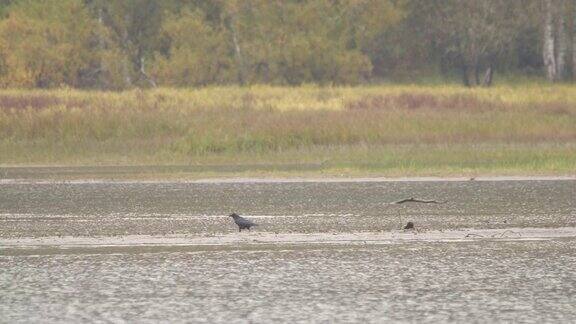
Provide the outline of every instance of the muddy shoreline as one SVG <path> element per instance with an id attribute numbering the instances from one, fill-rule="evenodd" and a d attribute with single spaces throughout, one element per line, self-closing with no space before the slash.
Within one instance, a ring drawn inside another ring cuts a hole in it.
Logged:
<path id="1" fill-rule="evenodd" d="M 0 179 L 0 185 L 5 184 L 53 184 L 64 183 L 77 184 L 106 183 L 129 184 L 156 184 L 179 183 L 202 184 L 234 184 L 269 183 L 273 184 L 290 183 L 354 183 L 395 182 L 451 182 L 474 181 L 484 182 L 507 181 L 576 181 L 576 176 L 567 175 L 565 176 L 497 176 L 455 177 L 246 177 L 202 178 L 194 180 L 184 179 L 186 180 L 170 179 L 145 180 L 107 179 L 93 179 L 89 178 L 81 179 L 30 179 L 10 178 Z"/>
<path id="2" fill-rule="evenodd" d="M 343 233 L 304 233 L 281 234 L 266 232 L 253 232 L 233 233 L 222 235 L 165 235 L 161 236 L 139 235 L 88 237 L 57 237 L 0 239 L 0 254 L 17 249 L 54 248 L 62 249 L 81 248 L 91 248 L 108 249 L 116 247 L 190 247 L 195 246 L 200 248 L 208 246 L 226 248 L 245 245 L 261 246 L 280 245 L 311 245 L 315 244 L 332 245 L 365 245 L 398 244 L 417 242 L 437 243 L 442 242 L 504 241 L 544 240 L 559 239 L 576 239 L 576 227 L 565 227 L 561 228 L 516 228 L 494 229 L 469 229 L 438 231 L 422 231 L 414 230 L 379 232 Z"/>

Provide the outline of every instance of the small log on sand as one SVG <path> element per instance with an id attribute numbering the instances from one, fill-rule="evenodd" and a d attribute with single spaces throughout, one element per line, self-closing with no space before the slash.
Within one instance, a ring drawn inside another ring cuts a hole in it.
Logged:
<path id="1" fill-rule="evenodd" d="M 409 202 L 423 203 L 442 204 L 446 202 L 441 202 L 434 200 L 429 200 L 417 199 L 413 197 L 409 198 L 408 198 L 393 202 L 390 204 L 401 204 Z"/>
<path id="2" fill-rule="evenodd" d="M 466 238 L 475 237 L 479 237 L 483 238 L 484 236 L 484 235 L 472 233 L 468 233 L 465 237 Z"/>

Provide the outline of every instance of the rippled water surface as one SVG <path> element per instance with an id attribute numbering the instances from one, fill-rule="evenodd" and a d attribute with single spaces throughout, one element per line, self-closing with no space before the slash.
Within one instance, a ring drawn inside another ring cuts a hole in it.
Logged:
<path id="1" fill-rule="evenodd" d="M 237 230 L 225 215 L 234 210 L 261 223 L 256 232 L 293 234 L 304 233 L 356 233 L 398 230 L 407 220 L 414 221 L 419 229 L 441 231 L 462 228 L 495 229 L 534 227 L 555 229 L 576 227 L 576 181 L 471 181 L 463 182 L 235 183 L 0 183 L 0 240 L 16 242 L 21 238 L 102 237 L 102 246 L 81 247 L 53 246 L 48 249 L 30 246 L 19 249 L 0 249 L 0 323 L 77 322 L 237 322 L 241 323 L 286 322 L 380 322 L 384 320 L 404 322 L 576 322 L 576 237 L 529 240 L 493 239 L 452 242 L 401 242 L 386 244 L 286 244 L 207 246 L 195 248 L 177 246 L 152 249 L 146 245 L 112 249 L 106 248 L 106 238 L 128 235 L 188 235 L 182 236 L 234 235 Z M 443 204 L 414 204 L 392 205 L 388 203 L 408 197 L 447 201 Z M 248 237 L 259 233 L 240 233 Z"/>
<path id="2" fill-rule="evenodd" d="M 559 241 L 408 244 L 360 248 L 340 247 L 256 250 L 252 251 L 201 251 L 197 252 L 53 255 L 17 257 L 1 257 L 0 284 L 0 310 L 3 322 L 70 322 L 89 321 L 174 322 L 197 321 L 220 322 L 271 322 L 279 320 L 286 322 L 379 322 L 385 320 L 437 322 L 442 321 L 473 321 L 572 322 L 576 320 L 576 289 L 574 240 Z"/>

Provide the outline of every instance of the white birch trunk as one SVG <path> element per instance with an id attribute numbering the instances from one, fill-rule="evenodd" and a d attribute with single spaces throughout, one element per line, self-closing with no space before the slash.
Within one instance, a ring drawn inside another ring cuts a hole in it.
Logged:
<path id="1" fill-rule="evenodd" d="M 234 17 L 231 21 L 230 25 L 232 33 L 233 42 L 236 59 L 238 64 L 239 72 L 239 80 L 241 84 L 245 84 L 246 78 L 244 57 L 243 57 L 239 41 L 235 24 L 235 19 Z"/>
<path id="2" fill-rule="evenodd" d="M 550 81 L 556 81 L 556 72 L 557 72 L 555 55 L 554 46 L 555 48 L 554 30 L 553 7 L 552 0 L 545 0 L 544 2 L 545 6 L 544 11 L 545 18 L 544 19 L 544 31 L 543 35 L 544 39 L 543 46 L 543 58 L 546 74 L 547 79 Z"/>
<path id="3" fill-rule="evenodd" d="M 565 15 L 564 9 L 565 5 L 564 1 L 559 1 L 558 3 L 559 7 L 558 16 L 557 42 L 556 70 L 556 80 L 563 80 L 567 74 L 566 67 L 566 60 L 568 49 L 568 36 L 566 32 Z"/>
<path id="4" fill-rule="evenodd" d="M 150 85 L 155 88 L 157 87 L 157 85 L 154 79 L 145 72 L 145 59 L 146 58 L 142 57 L 140 59 L 140 72 L 141 74 Z"/>
<path id="5" fill-rule="evenodd" d="M 572 19 L 573 19 L 572 40 L 572 75 L 573 79 L 576 79 L 576 0 L 573 0 L 572 7 L 573 5 Z"/>
<path id="6" fill-rule="evenodd" d="M 107 87 L 106 81 L 104 77 L 103 78 L 101 73 L 106 72 L 107 68 L 106 63 L 104 59 L 103 54 L 106 49 L 106 42 L 104 33 L 106 28 L 104 24 L 103 14 L 103 10 L 100 4 L 98 7 L 98 22 L 99 28 L 98 39 L 99 61 L 99 66 L 97 71 L 98 77 L 98 85 L 105 88 Z"/>
<path id="7" fill-rule="evenodd" d="M 125 57 L 123 58 L 122 67 L 122 72 L 124 76 L 125 82 L 125 86 L 129 88 L 132 86 L 132 80 L 131 71 L 130 64 L 131 66 L 130 58 L 129 41 L 128 28 L 130 20 L 130 17 L 127 13 L 124 17 L 124 27 L 122 31 L 122 36 L 124 52 Z"/>

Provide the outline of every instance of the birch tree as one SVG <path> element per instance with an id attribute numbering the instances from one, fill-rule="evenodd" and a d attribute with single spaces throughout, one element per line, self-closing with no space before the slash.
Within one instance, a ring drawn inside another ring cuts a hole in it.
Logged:
<path id="1" fill-rule="evenodd" d="M 241 27 L 239 26 L 241 13 L 242 9 L 246 10 L 250 10 L 250 3 L 242 3 L 237 0 L 230 0 L 222 3 L 224 10 L 223 9 L 224 17 L 224 22 L 229 32 L 233 47 L 235 60 L 237 64 L 238 78 L 238 82 L 243 85 L 247 82 L 247 71 L 246 60 L 241 45 Z"/>
<path id="2" fill-rule="evenodd" d="M 542 53 L 543 63 L 547 80 L 551 82 L 564 81 L 568 73 L 568 67 L 567 60 L 570 41 L 567 30 L 568 4 L 565 0 L 544 0 L 543 12 L 544 16 L 543 23 L 543 30 Z M 573 54 L 573 61 L 576 62 L 576 54 Z M 574 45 L 572 47 L 574 51 Z"/>
<path id="3" fill-rule="evenodd" d="M 555 52 L 555 44 L 554 21 L 554 11 L 553 0 L 544 0 L 544 11 L 543 34 L 543 61 L 547 79 L 550 81 L 556 81 L 557 77 L 557 72 Z"/>
<path id="4" fill-rule="evenodd" d="M 573 0 L 572 3 L 572 13 L 571 11 L 572 19 L 572 70 L 572 76 L 573 80 L 576 80 L 576 0 Z"/>
<path id="5" fill-rule="evenodd" d="M 145 63 L 147 58 L 151 58 L 158 46 L 158 41 L 162 20 L 161 2 L 154 0 L 125 0 L 117 1 L 101 1 L 97 2 L 100 17 L 109 30 L 114 42 L 118 45 L 122 52 L 121 63 L 121 72 L 125 81 L 125 87 L 130 87 L 134 85 L 140 85 L 155 86 L 156 82 L 149 76 Z"/>
<path id="6" fill-rule="evenodd" d="M 557 44 L 556 61 L 556 80 L 560 81 L 564 80 L 567 73 L 566 64 L 566 60 L 568 52 L 568 36 L 566 31 L 565 6 L 566 4 L 564 0 L 558 0 L 557 25 L 557 39 L 556 46 Z"/>
<path id="7" fill-rule="evenodd" d="M 422 6 L 428 11 L 425 17 L 429 35 L 435 39 L 439 47 L 443 49 L 445 56 L 450 57 L 460 72 L 463 83 L 467 86 L 491 86 L 494 72 L 496 68 L 497 58 L 504 52 L 510 48 L 516 31 L 523 22 L 522 10 L 525 10 L 526 4 L 524 0 L 487 0 L 479 1 L 457 0 L 439 0 L 430 2 L 423 0 Z"/>

